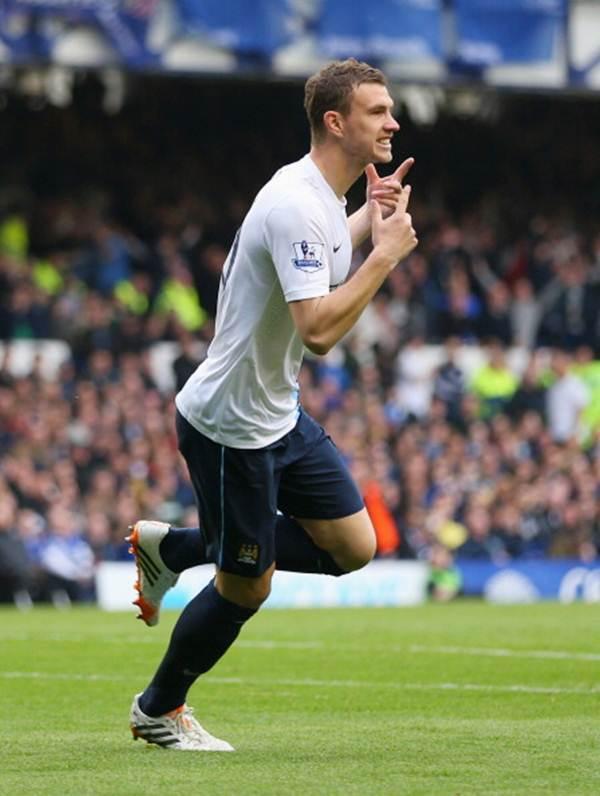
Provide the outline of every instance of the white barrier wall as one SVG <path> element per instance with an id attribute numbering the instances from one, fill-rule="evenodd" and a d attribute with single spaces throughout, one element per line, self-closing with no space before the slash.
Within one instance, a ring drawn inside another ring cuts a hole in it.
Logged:
<path id="1" fill-rule="evenodd" d="M 272 608 L 357 606 L 395 606 L 420 604 L 425 601 L 428 567 L 420 562 L 374 561 L 363 569 L 340 578 L 328 576 L 282 572 L 275 573 L 271 595 L 265 605 Z M 96 575 L 98 603 L 101 608 L 112 611 L 133 610 L 131 603 L 135 596 L 133 586 L 136 576 L 134 563 L 122 562 L 103 562 L 98 567 Z M 182 609 L 214 575 L 214 568 L 208 565 L 190 569 L 183 573 L 175 587 L 168 592 L 163 603 L 165 609 Z"/>
<path id="2" fill-rule="evenodd" d="M 52 379 L 57 377 L 60 366 L 71 358 L 71 350 L 66 342 L 58 340 L 16 340 L 9 343 L 0 342 L 0 362 L 2 362 L 6 351 L 10 354 L 7 364 L 9 372 L 18 377 L 29 375 L 39 354 L 41 361 L 41 371 L 44 378 Z M 175 381 L 173 370 L 173 362 L 182 350 L 178 343 L 163 341 L 152 345 L 149 350 L 149 364 L 153 378 L 161 391 L 166 394 L 173 392 Z M 487 361 L 486 349 L 478 345 L 462 345 L 456 351 L 456 363 L 463 371 L 467 379 Z M 446 355 L 443 346 L 435 345 L 424 345 L 419 348 L 418 355 L 424 366 L 424 372 L 428 372 L 433 379 L 434 370 L 445 361 Z M 509 348 L 506 353 L 508 367 L 518 375 L 523 372 L 529 357 L 529 352 L 522 348 Z M 341 348 L 335 347 L 324 357 L 324 361 L 336 364 L 342 357 Z M 204 358 L 206 346 L 202 341 L 197 341 L 195 353 L 199 360 Z"/>

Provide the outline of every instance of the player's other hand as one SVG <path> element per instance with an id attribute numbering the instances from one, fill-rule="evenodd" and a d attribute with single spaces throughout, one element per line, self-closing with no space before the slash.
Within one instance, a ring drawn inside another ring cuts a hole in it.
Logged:
<path id="1" fill-rule="evenodd" d="M 390 216 L 396 208 L 402 191 L 403 181 L 414 162 L 414 158 L 410 157 L 403 161 L 391 175 L 382 178 L 378 174 L 376 168 L 373 164 L 368 164 L 365 170 L 367 182 L 366 198 L 370 208 L 372 200 L 377 202 L 381 210 L 383 218 Z"/>
<path id="2" fill-rule="evenodd" d="M 405 186 L 401 191 L 395 209 L 392 214 L 384 218 L 379 204 L 375 199 L 371 203 L 371 226 L 373 246 L 376 251 L 390 262 L 390 271 L 401 260 L 405 258 L 415 247 L 418 241 L 412 222 L 411 216 L 407 211 L 411 190 L 411 186 Z"/>

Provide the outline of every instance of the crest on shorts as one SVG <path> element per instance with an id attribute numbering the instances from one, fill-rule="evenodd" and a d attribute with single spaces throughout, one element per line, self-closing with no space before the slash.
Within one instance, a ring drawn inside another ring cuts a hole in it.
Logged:
<path id="1" fill-rule="evenodd" d="M 242 544 L 238 552 L 237 561 L 239 563 L 255 565 L 257 563 L 259 554 L 259 546 L 254 544 Z"/>
<path id="2" fill-rule="evenodd" d="M 313 272 L 324 268 L 323 255 L 324 244 L 319 242 L 309 242 L 303 239 L 302 241 L 293 243 L 294 252 L 295 256 L 292 260 L 294 267 L 306 272 Z"/>

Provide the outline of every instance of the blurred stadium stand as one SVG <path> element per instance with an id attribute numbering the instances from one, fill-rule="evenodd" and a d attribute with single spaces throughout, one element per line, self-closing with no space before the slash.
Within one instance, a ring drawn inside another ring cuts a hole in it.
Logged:
<path id="1" fill-rule="evenodd" d="M 506 562 L 517 562 L 541 596 L 557 596 L 574 560 L 584 582 L 600 551 L 600 325 L 597 318 L 600 295 L 600 113 L 595 102 L 600 84 L 600 3 L 553 0 L 375 0 L 350 4 L 336 0 L 203 0 L 5 0 L 0 9 L 0 416 L 0 600 L 93 598 L 93 584 L 72 584 L 68 565 L 56 571 L 56 562 L 126 561 L 123 528 L 142 513 L 189 525 L 195 521 L 194 500 L 173 440 L 172 393 L 203 356 L 210 338 L 220 271 L 230 241 L 256 190 L 277 167 L 304 154 L 308 133 L 302 110 L 302 79 L 330 58 L 352 55 L 378 63 L 391 77 L 402 126 L 397 152 L 416 156 L 412 210 L 421 245 L 404 269 L 398 269 L 348 339 L 324 360 L 309 359 L 302 373 L 304 402 L 343 449 L 371 509 L 393 535 L 381 533 L 380 557 L 428 560 L 439 543 L 470 560 L 463 573 L 465 592 L 478 594 Z M 556 558 L 550 580 L 530 562 Z M 360 184 L 349 194 L 350 208 L 362 201 Z M 565 406 L 557 422 L 553 407 Z"/>
<path id="2" fill-rule="evenodd" d="M 594 0 L 360 0 L 351 4 L 341 0 L 227 0 L 47 0 L 5 0 L 0 9 L 0 62 L 14 65 L 51 62 L 71 66 L 121 66 L 132 69 L 229 72 L 245 71 L 305 76 L 327 58 L 355 56 L 380 64 L 397 79 L 448 80 L 475 79 L 507 85 L 593 88 L 599 79 L 600 44 L 595 33 L 600 23 L 600 8 Z"/>

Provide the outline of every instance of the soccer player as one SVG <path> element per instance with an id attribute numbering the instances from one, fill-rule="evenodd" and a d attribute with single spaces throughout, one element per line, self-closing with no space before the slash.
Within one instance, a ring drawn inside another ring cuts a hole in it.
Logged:
<path id="1" fill-rule="evenodd" d="M 166 523 L 137 521 L 129 538 L 137 561 L 140 616 L 150 625 L 157 623 L 161 598 L 183 568 L 212 559 L 216 565 L 216 577 L 186 606 L 175 626 L 166 654 L 146 690 L 134 698 L 129 721 L 134 736 L 171 749 L 231 751 L 233 747 L 205 732 L 184 702 L 194 680 L 214 666 L 268 596 L 274 568 L 339 576 L 368 564 L 375 552 L 375 534 L 359 492 L 332 441 L 299 404 L 297 379 L 305 347 L 317 354 L 326 354 L 351 328 L 388 275 L 418 244 L 407 207 L 411 187 L 401 184 L 413 161 L 407 158 L 389 178 L 379 178 L 374 164 L 392 161 L 392 138 L 399 129 L 383 73 L 351 58 L 328 65 L 306 81 L 305 106 L 311 129 L 311 149 L 301 160 L 281 168 L 258 193 L 237 234 L 222 273 L 214 338 L 206 357 L 176 396 L 178 446 L 188 466 L 202 521 L 202 529 L 171 530 Z M 367 203 L 348 218 L 344 194 L 365 171 L 367 179 Z M 370 233 L 373 245 L 371 253 L 347 282 L 352 252 Z"/>

